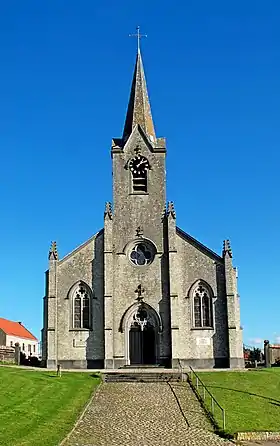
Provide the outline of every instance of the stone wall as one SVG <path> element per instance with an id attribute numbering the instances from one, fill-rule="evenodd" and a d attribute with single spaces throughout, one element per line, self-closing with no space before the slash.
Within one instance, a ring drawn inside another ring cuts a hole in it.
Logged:
<path id="1" fill-rule="evenodd" d="M 169 302 L 168 297 L 162 285 L 165 273 L 163 265 L 164 240 L 162 219 L 165 206 L 165 148 L 158 149 L 151 147 L 146 138 L 136 126 L 122 150 L 112 150 L 113 162 L 113 195 L 114 207 L 112 219 L 105 218 L 105 298 L 105 367 L 118 367 L 129 363 L 129 340 L 130 312 L 137 308 L 135 291 L 140 284 L 144 290 L 143 297 L 145 304 L 160 322 L 156 329 L 157 343 L 156 362 L 166 365 L 170 360 Z M 148 159 L 150 167 L 148 171 L 148 186 L 147 193 L 138 193 L 133 190 L 132 183 L 132 175 L 127 166 L 130 159 L 134 157 L 136 148 Z M 154 246 L 155 257 L 151 265 L 139 267 L 133 264 L 129 259 L 130 252 L 137 243 L 149 243 Z M 137 227 L 141 227 L 141 235 L 137 234 Z M 121 321 L 126 321 L 125 326 L 121 328 Z"/>
<path id="2" fill-rule="evenodd" d="M 265 365 L 266 367 L 270 367 L 275 364 L 279 364 L 280 366 L 280 344 L 270 344 L 268 340 L 265 340 L 264 343 L 264 349 Z"/>
<path id="3" fill-rule="evenodd" d="M 188 236 L 178 229 L 176 242 L 177 252 L 175 262 L 176 268 L 174 269 L 172 281 L 177 285 L 173 289 L 171 297 L 172 303 L 172 310 L 173 364 L 175 367 L 177 358 L 181 359 L 181 363 L 198 368 L 229 367 L 228 335 L 227 326 L 227 305 L 225 291 L 223 271 L 223 259 L 207 250 L 202 247 L 199 250 L 199 244 L 195 245 L 195 241 L 188 240 Z M 212 299 L 213 303 L 213 328 L 194 328 L 193 304 L 192 287 L 199 281 L 204 281 L 211 289 L 213 293 Z"/>
<path id="4" fill-rule="evenodd" d="M 47 277 L 48 282 L 45 309 L 47 316 L 44 321 L 43 343 L 44 341 L 43 356 L 44 364 L 50 367 L 56 366 L 57 362 L 65 368 L 98 368 L 103 366 L 104 355 L 103 294 L 103 230 L 60 261 L 52 260 L 55 265 L 50 264 L 50 268 Z M 75 329 L 73 325 L 73 302 L 71 290 L 78 282 L 84 283 L 89 289 L 91 293 L 91 329 Z"/>
<path id="5" fill-rule="evenodd" d="M 271 353 L 271 362 L 272 364 L 276 363 L 280 363 L 280 344 L 272 345 L 270 345 Z"/>
<path id="6" fill-rule="evenodd" d="M 0 346 L 0 361 L 11 362 L 9 363 L 14 363 L 16 362 L 15 357 L 15 349 L 11 347 L 4 346 Z"/>

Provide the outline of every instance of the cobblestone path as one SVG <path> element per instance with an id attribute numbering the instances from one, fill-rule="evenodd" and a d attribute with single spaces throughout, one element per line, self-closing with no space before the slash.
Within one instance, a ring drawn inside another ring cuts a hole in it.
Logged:
<path id="1" fill-rule="evenodd" d="M 211 426 L 205 417 L 203 411 L 188 385 L 181 383 L 169 385 L 165 383 L 102 383 L 95 396 L 69 438 L 63 442 L 63 446 L 214 446 L 218 445 L 229 446 L 231 442 L 225 441 L 211 432 Z"/>

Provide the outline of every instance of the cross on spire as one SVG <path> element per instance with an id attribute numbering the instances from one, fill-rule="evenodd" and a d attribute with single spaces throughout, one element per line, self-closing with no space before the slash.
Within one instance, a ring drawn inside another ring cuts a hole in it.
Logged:
<path id="1" fill-rule="evenodd" d="M 136 33 L 132 34 L 129 34 L 129 37 L 136 37 L 137 39 L 137 48 L 139 54 L 140 52 L 140 39 L 143 37 L 147 37 L 147 35 L 145 34 L 141 34 L 140 31 L 140 26 L 137 26 L 136 29 Z"/>
<path id="2" fill-rule="evenodd" d="M 140 126 L 152 144 L 156 144 L 157 140 L 154 127 L 151 111 L 148 94 L 140 48 L 140 38 L 147 36 L 144 34 L 140 34 L 140 28 L 138 25 L 136 34 L 130 34 L 131 37 L 137 37 L 138 49 L 132 83 L 130 97 L 127 112 L 123 134 L 123 141 L 126 142 L 136 125 Z"/>

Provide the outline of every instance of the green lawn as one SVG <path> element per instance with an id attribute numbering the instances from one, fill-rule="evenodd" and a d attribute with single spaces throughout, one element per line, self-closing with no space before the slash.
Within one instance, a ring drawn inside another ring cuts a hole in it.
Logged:
<path id="1" fill-rule="evenodd" d="M 100 381 L 98 377 L 94 377 L 89 373 L 62 373 L 62 378 L 56 377 L 55 372 L 43 371 L 28 371 L 16 368 L 0 367 L 0 445 L 11 446 L 57 446 L 60 442 L 71 429 L 75 421 L 90 397 L 94 389 Z"/>
<path id="2" fill-rule="evenodd" d="M 236 372 L 212 372 L 208 373 L 204 372 L 199 373 L 200 378 L 221 405 L 226 411 L 226 431 L 232 433 L 244 431 L 280 431 L 280 369 L 264 369 L 256 371 Z M 221 418 L 217 409 L 216 414 L 216 419 L 221 427 Z"/>

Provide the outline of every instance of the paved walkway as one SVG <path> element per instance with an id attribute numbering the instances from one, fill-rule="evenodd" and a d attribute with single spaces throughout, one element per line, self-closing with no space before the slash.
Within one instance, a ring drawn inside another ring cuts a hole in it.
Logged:
<path id="1" fill-rule="evenodd" d="M 78 369 L 80 368 L 74 369 L 67 369 L 61 368 L 62 372 L 74 372 L 81 373 L 79 372 L 88 373 L 99 373 L 107 374 L 111 373 L 120 372 L 120 369 Z M 27 370 L 32 371 L 37 371 L 41 372 L 43 371 L 52 373 L 56 372 L 56 368 L 46 368 L 27 366 L 22 365 L 0 364 L 0 367 L 8 367 Z M 226 369 L 225 368 L 221 369 L 210 369 L 206 368 L 204 369 L 195 369 L 196 372 L 215 372 L 213 373 L 220 372 L 247 372 L 251 369 L 230 368 Z M 167 369 L 156 367 L 152 367 L 148 369 L 149 373 L 158 373 L 159 371 L 163 373 L 180 373 L 180 369 L 177 368 L 173 369 L 167 368 Z M 139 367 L 135 369 L 129 368 L 129 373 L 137 372 L 135 373 L 143 372 L 147 372 L 147 368 L 143 368 L 143 369 Z M 189 368 L 187 367 L 183 369 L 188 372 Z"/>
<path id="2" fill-rule="evenodd" d="M 269 441 L 267 442 L 244 442 L 243 445 L 246 446 L 279 446 L 280 442 L 273 442 L 275 441 L 271 442 Z"/>
<path id="3" fill-rule="evenodd" d="M 187 384 L 181 383 L 169 385 L 165 383 L 102 383 L 95 396 L 68 439 L 63 442 L 63 446 L 220 446 L 228 446 L 233 444 L 222 439 L 211 432 L 211 425 L 207 420 L 201 407 Z"/>

